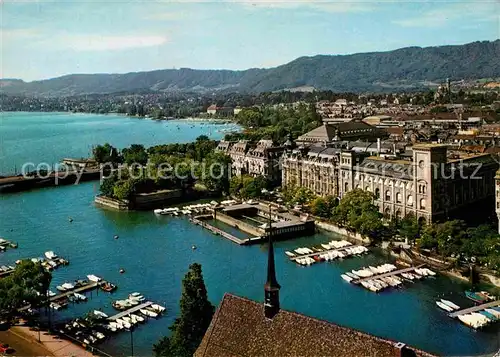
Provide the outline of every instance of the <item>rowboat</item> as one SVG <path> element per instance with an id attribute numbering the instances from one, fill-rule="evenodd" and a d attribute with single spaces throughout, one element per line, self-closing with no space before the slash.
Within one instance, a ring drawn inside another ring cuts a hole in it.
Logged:
<path id="1" fill-rule="evenodd" d="M 452 312 L 454 309 L 449 306 L 445 304 L 440 301 L 436 301 L 436 305 L 442 309 L 448 312 Z"/>
<path id="2" fill-rule="evenodd" d="M 471 291 L 465 291 L 465 294 L 467 298 L 475 302 L 479 303 L 483 303 L 487 301 L 488 299 L 484 296 Z"/>
<path id="3" fill-rule="evenodd" d="M 354 279 L 353 278 L 345 274 L 342 274 L 341 276 L 343 280 L 348 281 L 346 282 L 350 282 Z"/>
<path id="4" fill-rule="evenodd" d="M 450 307 L 454 310 L 459 310 L 460 308 L 461 307 L 448 300 L 442 299 L 441 298 L 441 302 Z"/>

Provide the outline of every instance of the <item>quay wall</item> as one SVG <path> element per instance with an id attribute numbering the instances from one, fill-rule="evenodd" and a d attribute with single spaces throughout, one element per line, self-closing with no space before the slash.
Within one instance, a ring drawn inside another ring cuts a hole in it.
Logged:
<path id="1" fill-rule="evenodd" d="M 139 210 L 143 210 L 157 208 L 161 208 L 161 206 L 173 204 L 180 202 L 185 196 L 182 189 L 177 189 L 173 190 L 164 190 L 148 193 L 143 193 L 134 195 L 133 202 L 133 208 Z"/>
<path id="2" fill-rule="evenodd" d="M 126 211 L 130 209 L 130 202 L 126 201 L 119 200 L 112 198 L 104 196 L 96 196 L 94 202 L 97 204 L 110 208 L 121 211 Z"/>
<path id="3" fill-rule="evenodd" d="M 217 211 L 214 217 L 216 219 L 235 228 L 239 229 L 245 232 L 254 236 L 261 236 L 264 232 L 257 229 L 257 228 L 247 223 L 234 218 L 227 215 L 218 211 Z"/>
<path id="4" fill-rule="evenodd" d="M 324 230 L 338 234 L 344 236 L 348 238 L 357 240 L 365 244 L 369 244 L 370 242 L 369 238 L 364 237 L 361 235 L 362 234 L 349 232 L 347 229 L 339 227 L 333 224 L 318 220 L 317 219 L 316 224 L 317 226 Z"/>
<path id="5" fill-rule="evenodd" d="M 164 190 L 148 193 L 138 194 L 134 195 L 130 201 L 126 200 L 120 200 L 100 195 L 96 196 L 94 202 L 105 207 L 122 211 L 129 210 L 147 210 L 157 208 L 162 208 L 166 206 L 197 199 L 199 198 L 196 194 L 187 192 L 181 189 L 177 189 L 173 190 Z"/>

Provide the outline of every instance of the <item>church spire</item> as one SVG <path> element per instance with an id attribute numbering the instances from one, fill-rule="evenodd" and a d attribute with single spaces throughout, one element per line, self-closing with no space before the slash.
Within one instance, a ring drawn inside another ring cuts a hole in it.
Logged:
<path id="1" fill-rule="evenodd" d="M 274 256 L 274 251 L 272 237 L 272 228 L 271 211 L 271 207 L 269 207 L 269 214 L 268 235 L 269 239 L 268 248 L 268 257 L 267 276 L 267 280 L 264 286 L 265 294 L 264 310 L 266 318 L 273 318 L 279 311 L 280 307 L 279 296 L 279 292 L 280 286 L 277 281 L 276 276 Z"/>

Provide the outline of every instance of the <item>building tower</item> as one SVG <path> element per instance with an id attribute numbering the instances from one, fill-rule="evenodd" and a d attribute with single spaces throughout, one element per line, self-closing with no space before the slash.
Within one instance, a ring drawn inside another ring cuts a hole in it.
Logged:
<path id="1" fill-rule="evenodd" d="M 279 312 L 280 308 L 279 294 L 280 286 L 277 281 L 276 277 L 274 255 L 274 251 L 272 239 L 272 234 L 271 211 L 270 207 L 269 217 L 268 232 L 269 241 L 268 246 L 268 257 L 267 276 L 267 280 L 264 286 L 265 293 L 264 310 L 265 317 L 271 319 Z"/>

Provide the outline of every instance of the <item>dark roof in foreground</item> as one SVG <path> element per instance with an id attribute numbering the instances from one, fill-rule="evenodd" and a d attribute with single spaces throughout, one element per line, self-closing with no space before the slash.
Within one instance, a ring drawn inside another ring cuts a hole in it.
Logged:
<path id="1" fill-rule="evenodd" d="M 229 294 L 225 294 L 199 347 L 193 356 L 198 357 L 316 357 L 388 357 L 401 356 L 432 357 L 435 356 L 406 346 L 401 349 L 401 345 L 394 341 L 387 340 L 300 314 L 284 310 L 280 310 L 272 320 L 265 318 L 263 304 Z"/>

